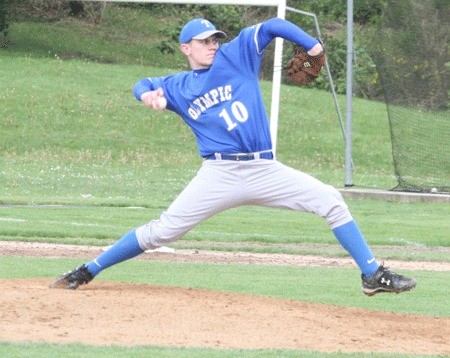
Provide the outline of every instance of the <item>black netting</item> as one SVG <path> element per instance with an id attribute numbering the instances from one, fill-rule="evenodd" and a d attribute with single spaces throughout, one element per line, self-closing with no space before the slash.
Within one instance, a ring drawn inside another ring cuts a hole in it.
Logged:
<path id="1" fill-rule="evenodd" d="M 449 69 L 448 37 L 449 33 L 449 2 L 436 0 L 417 1 L 411 0 L 390 0 L 382 24 L 372 45 L 371 52 L 377 67 L 382 82 L 388 109 L 391 130 L 393 155 L 399 190 L 428 191 L 435 187 L 438 191 L 450 191 L 450 123 L 448 95 Z"/>

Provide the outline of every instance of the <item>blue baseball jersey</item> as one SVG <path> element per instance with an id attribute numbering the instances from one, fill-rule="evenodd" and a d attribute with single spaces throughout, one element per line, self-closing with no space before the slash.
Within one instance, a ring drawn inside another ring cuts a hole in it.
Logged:
<path id="1" fill-rule="evenodd" d="M 134 95 L 139 101 L 142 94 L 147 91 L 156 89 L 161 87 L 168 102 L 167 109 L 177 113 L 190 127 L 195 135 L 198 145 L 200 156 L 205 157 L 215 153 L 248 153 L 264 151 L 272 149 L 269 124 L 259 85 L 259 76 L 264 49 L 275 36 L 279 35 L 280 31 L 267 31 L 280 26 L 268 26 L 263 34 L 259 34 L 262 23 L 242 30 L 238 36 L 230 42 L 222 45 L 216 53 L 212 66 L 208 69 L 194 70 L 163 77 L 154 77 L 141 80 L 134 86 Z M 308 48 L 312 47 L 318 41 L 301 32 L 299 39 Z M 293 37 L 289 22 L 288 27 L 280 27 L 287 33 L 287 37 Z"/>

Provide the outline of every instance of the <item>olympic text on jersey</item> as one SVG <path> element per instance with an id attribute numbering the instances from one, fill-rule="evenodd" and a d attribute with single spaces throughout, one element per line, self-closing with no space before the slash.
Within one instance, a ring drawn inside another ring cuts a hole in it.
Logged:
<path id="1" fill-rule="evenodd" d="M 188 111 L 189 115 L 195 120 L 207 109 L 222 102 L 228 101 L 232 99 L 232 85 L 226 85 L 224 86 L 220 86 L 214 89 L 213 89 L 201 96 L 200 96 L 193 101 Z"/>

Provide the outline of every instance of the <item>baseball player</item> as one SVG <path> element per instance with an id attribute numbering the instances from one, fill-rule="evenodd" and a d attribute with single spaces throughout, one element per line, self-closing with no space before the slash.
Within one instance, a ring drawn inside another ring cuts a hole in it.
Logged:
<path id="1" fill-rule="evenodd" d="M 147 250 L 169 245 L 182 237 L 195 226 L 214 215 L 227 209 L 245 205 L 256 205 L 314 213 L 324 218 L 339 242 L 351 255 L 361 270 L 362 290 L 368 296 L 381 292 L 398 292 L 408 291 L 415 287 L 417 280 L 399 275 L 378 264 L 340 194 L 336 189 L 304 173 L 284 165 L 276 160 L 273 153 L 268 119 L 260 90 L 258 78 L 265 48 L 277 36 L 304 47 L 310 56 L 318 56 L 323 50 L 321 43 L 290 22 L 277 18 L 244 29 L 231 42 L 220 44 L 226 35 L 207 20 L 198 18 L 188 22 L 183 28 L 179 37 L 181 51 L 186 55 L 192 70 L 162 77 L 143 78 L 134 85 L 134 96 L 152 110 L 169 110 L 175 112 L 192 130 L 197 141 L 200 156 L 204 158 L 203 164 L 194 178 L 160 217 L 134 229 L 127 233 L 109 249 L 90 262 L 82 265 L 56 279 L 50 287 L 57 288 L 74 289 L 89 282 L 105 268 L 136 256 Z"/>

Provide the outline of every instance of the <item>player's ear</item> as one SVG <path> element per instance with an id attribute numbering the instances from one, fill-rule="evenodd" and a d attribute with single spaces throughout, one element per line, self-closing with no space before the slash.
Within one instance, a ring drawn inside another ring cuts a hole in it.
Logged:
<path id="1" fill-rule="evenodd" d="M 188 44 L 185 43 L 180 45 L 180 50 L 187 56 L 189 56 L 191 52 L 191 48 L 189 44 Z"/>

